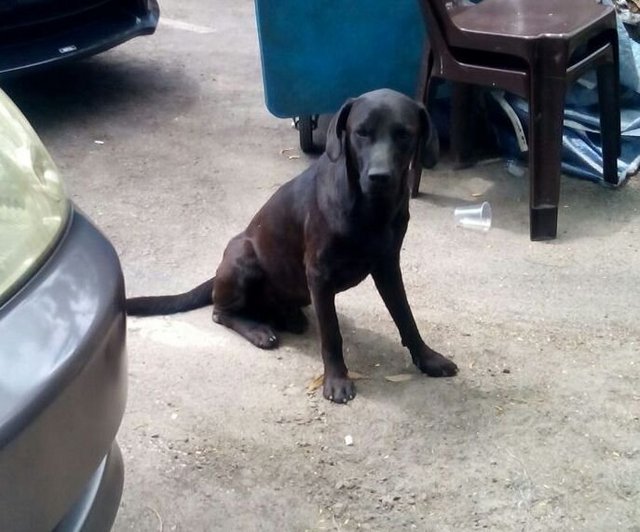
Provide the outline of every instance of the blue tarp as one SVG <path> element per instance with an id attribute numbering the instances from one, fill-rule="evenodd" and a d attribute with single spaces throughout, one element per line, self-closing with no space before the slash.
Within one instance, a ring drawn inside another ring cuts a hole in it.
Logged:
<path id="1" fill-rule="evenodd" d="M 607 185 L 602 176 L 602 153 L 599 126 L 599 112 L 597 104 L 584 105 L 572 103 L 568 103 L 565 109 L 563 140 L 562 169 L 566 174 Z M 621 156 L 618 161 L 619 186 L 631 175 L 638 171 L 640 164 L 640 94 L 627 90 L 621 98 Z M 526 145 L 518 142 L 518 128 L 527 131 L 529 119 L 528 103 L 513 95 L 494 92 L 490 95 L 497 102 L 503 98 L 502 103 L 506 103 L 512 108 L 519 123 L 514 125 L 511 120 L 495 120 L 496 116 L 505 112 L 499 104 L 489 106 L 489 112 L 493 117 L 494 128 L 502 154 L 509 159 L 519 159 L 526 163 L 527 156 Z M 571 93 L 582 91 L 579 86 Z"/>

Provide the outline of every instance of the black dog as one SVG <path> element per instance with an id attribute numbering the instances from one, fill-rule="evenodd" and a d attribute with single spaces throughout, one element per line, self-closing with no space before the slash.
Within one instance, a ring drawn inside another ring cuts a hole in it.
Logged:
<path id="1" fill-rule="evenodd" d="M 370 274 L 401 335 L 403 345 L 409 349 L 414 363 L 423 372 L 433 377 L 452 376 L 458 372 L 455 364 L 426 345 L 419 334 L 406 297 L 399 262 L 401 245 L 409 222 L 409 168 L 423 138 L 434 137 L 425 108 L 402 94 L 389 90 L 377 90 L 346 102 L 333 118 L 328 130 L 326 151 L 317 162 L 299 176 L 280 187 L 255 216 L 245 231 L 230 241 L 214 278 L 186 293 L 174 296 L 133 298 L 127 301 L 127 312 L 132 315 L 168 314 L 193 309 L 213 303 L 213 320 L 234 330 L 258 347 L 273 348 L 279 343 L 274 329 L 302 333 L 308 324 L 301 308 L 313 302 L 318 318 L 324 367 L 324 397 L 341 404 L 355 397 L 355 386 L 349 378 L 343 356 L 342 341 L 334 300 L 337 293 L 356 285 Z"/>

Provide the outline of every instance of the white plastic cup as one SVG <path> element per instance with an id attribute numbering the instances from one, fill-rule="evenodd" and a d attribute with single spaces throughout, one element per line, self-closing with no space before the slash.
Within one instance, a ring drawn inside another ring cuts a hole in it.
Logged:
<path id="1" fill-rule="evenodd" d="M 486 232 L 490 229 L 492 221 L 492 212 L 490 204 L 486 201 L 481 204 L 477 204 L 458 207 L 454 210 L 454 216 L 456 225 L 464 228 L 471 229 L 483 232 Z"/>

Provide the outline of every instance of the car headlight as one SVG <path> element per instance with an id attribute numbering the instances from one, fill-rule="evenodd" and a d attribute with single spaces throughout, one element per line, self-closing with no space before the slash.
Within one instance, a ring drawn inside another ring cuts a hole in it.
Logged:
<path id="1" fill-rule="evenodd" d="M 0 303 L 10 296 L 35 268 L 44 260 L 65 226 L 71 209 L 56 167 L 37 135 L 25 118 L 4 92 L 0 90 Z"/>

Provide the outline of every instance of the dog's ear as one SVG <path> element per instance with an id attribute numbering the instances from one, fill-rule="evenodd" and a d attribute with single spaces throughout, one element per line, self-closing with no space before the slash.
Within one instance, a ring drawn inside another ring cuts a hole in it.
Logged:
<path id="1" fill-rule="evenodd" d="M 440 149 L 439 138 L 437 130 L 424 106 L 420 103 L 417 104 L 420 106 L 420 111 L 422 130 L 420 142 L 421 142 L 421 163 L 424 168 L 433 168 L 439 160 Z"/>
<path id="2" fill-rule="evenodd" d="M 326 152 L 329 158 L 332 162 L 336 162 L 342 153 L 343 149 L 343 135 L 345 131 L 348 117 L 354 100 L 350 97 L 342 106 L 332 118 L 328 127 L 326 139 Z"/>

